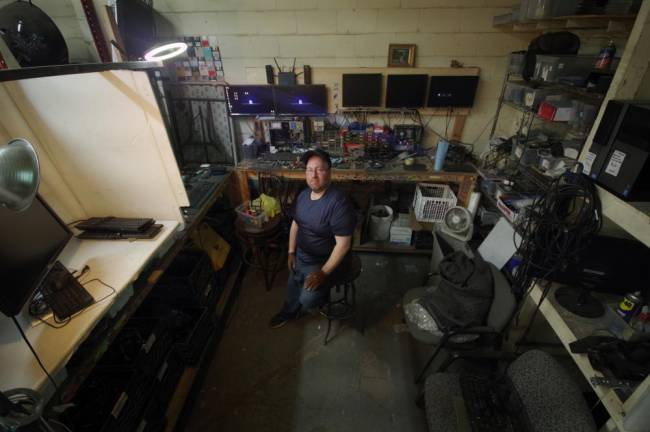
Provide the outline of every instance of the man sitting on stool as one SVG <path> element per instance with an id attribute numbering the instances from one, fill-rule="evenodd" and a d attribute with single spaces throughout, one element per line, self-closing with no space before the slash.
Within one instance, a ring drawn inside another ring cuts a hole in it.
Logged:
<path id="1" fill-rule="evenodd" d="M 348 270 L 350 265 L 352 235 L 356 224 L 356 215 L 350 200 L 343 192 L 331 186 L 330 181 L 331 160 L 328 153 L 320 149 L 307 151 L 302 158 L 306 166 L 306 181 L 309 188 L 305 188 L 297 197 L 295 208 L 295 215 L 290 229 L 288 255 L 289 274 L 286 299 L 281 311 L 272 318 L 269 324 L 272 329 L 280 327 L 288 321 L 299 317 L 301 312 L 320 306 L 327 301 L 329 290 L 339 274 Z"/>

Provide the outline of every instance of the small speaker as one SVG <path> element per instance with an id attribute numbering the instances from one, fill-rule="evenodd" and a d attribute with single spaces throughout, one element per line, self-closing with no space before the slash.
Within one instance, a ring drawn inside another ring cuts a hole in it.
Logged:
<path id="1" fill-rule="evenodd" d="M 266 75 L 267 83 L 270 84 L 274 84 L 274 73 L 273 66 L 271 65 L 266 65 L 265 67 L 266 71 Z"/>
<path id="2" fill-rule="evenodd" d="M 312 84 L 311 67 L 308 65 L 304 65 L 303 69 L 304 79 L 304 83 L 305 85 Z"/>

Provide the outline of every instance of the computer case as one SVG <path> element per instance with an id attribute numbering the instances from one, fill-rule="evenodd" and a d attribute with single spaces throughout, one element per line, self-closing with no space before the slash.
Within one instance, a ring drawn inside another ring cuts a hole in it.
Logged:
<path id="1" fill-rule="evenodd" d="M 598 184 L 626 201 L 650 201 L 650 101 L 637 101 L 611 100 L 608 104 L 593 140 L 592 145 L 585 159 L 585 174 L 589 175 Z"/>

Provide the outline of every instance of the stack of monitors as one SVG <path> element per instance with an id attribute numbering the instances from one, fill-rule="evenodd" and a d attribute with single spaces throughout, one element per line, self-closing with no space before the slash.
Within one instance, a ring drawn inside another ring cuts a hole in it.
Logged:
<path id="1" fill-rule="evenodd" d="M 327 91 L 325 85 L 307 85 L 285 86 L 259 85 L 234 85 L 226 87 L 226 96 L 230 115 L 235 116 L 278 115 L 311 116 L 327 115 Z"/>

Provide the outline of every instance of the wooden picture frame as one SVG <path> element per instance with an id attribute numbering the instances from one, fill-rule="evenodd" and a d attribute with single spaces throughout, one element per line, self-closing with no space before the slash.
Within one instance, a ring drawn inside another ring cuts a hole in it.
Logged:
<path id="1" fill-rule="evenodd" d="M 416 44 L 389 44 L 388 56 L 388 60 L 387 67 L 415 67 L 415 62 Z"/>

